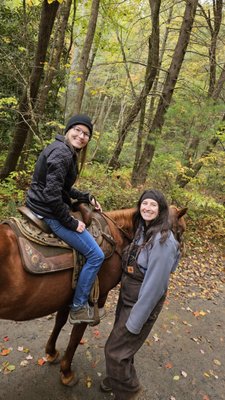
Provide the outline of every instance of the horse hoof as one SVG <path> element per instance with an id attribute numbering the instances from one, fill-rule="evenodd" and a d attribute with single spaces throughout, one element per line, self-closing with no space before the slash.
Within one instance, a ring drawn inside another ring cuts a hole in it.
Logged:
<path id="1" fill-rule="evenodd" d="M 56 351 L 56 352 L 53 356 L 49 354 L 46 354 L 47 362 L 49 362 L 51 364 L 55 364 L 59 363 L 60 359 L 59 357 L 60 355 L 59 351 Z"/>
<path id="2" fill-rule="evenodd" d="M 62 384 L 67 386 L 71 387 L 77 384 L 79 380 L 79 379 L 74 373 L 70 373 L 72 374 L 68 377 L 64 377 L 66 376 L 61 372 L 61 380 Z"/>

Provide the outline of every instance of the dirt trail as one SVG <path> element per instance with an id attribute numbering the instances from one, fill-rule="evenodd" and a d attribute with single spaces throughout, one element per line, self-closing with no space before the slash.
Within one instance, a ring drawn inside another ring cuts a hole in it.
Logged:
<path id="1" fill-rule="evenodd" d="M 146 389 L 143 400 L 225 400 L 225 302 L 224 267 L 222 263 L 222 246 L 213 244 L 204 247 L 195 243 L 186 254 L 177 273 L 172 277 L 169 294 L 163 310 L 150 335 L 136 357 L 135 362 L 140 380 Z M 99 326 L 87 329 L 86 333 L 73 361 L 73 367 L 79 375 L 80 379 L 78 385 L 72 388 L 68 388 L 61 385 L 59 377 L 59 365 L 41 364 L 45 355 L 44 347 L 53 325 L 53 320 L 52 316 L 27 322 L 19 323 L 8 321 L 0 321 L 0 354 L 9 349 L 9 354 L 0 356 L 0 400 L 112 400 L 112 394 L 104 394 L 99 391 L 99 383 L 104 375 L 105 366 L 104 361 L 104 345 L 112 327 L 114 310 L 118 294 L 118 287 L 110 293 L 107 304 L 108 315 Z M 71 328 L 68 322 L 58 339 L 58 348 L 62 355 L 67 343 Z"/>

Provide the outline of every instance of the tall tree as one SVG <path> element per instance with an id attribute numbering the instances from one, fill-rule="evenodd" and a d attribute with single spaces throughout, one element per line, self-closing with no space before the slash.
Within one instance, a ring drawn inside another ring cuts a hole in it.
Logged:
<path id="1" fill-rule="evenodd" d="M 148 172 L 155 150 L 155 136 L 159 135 L 164 123 L 165 115 L 170 105 L 179 74 L 189 42 L 197 7 L 198 0 L 187 0 L 180 32 L 169 69 L 165 81 L 163 89 L 151 127 L 148 133 L 144 147 L 137 168 L 133 177 L 133 181 L 135 186 L 139 184 L 144 184 L 147 178 Z"/>
<path id="2" fill-rule="evenodd" d="M 84 95 L 86 79 L 90 71 L 90 65 L 88 65 L 91 50 L 93 42 L 96 29 L 99 10 L 100 0 L 92 0 L 91 12 L 87 32 L 83 47 L 81 52 L 78 69 L 78 78 L 76 86 L 76 90 L 74 98 L 75 99 L 73 107 L 73 112 L 78 114 L 81 110 L 83 97 Z"/>
<path id="3" fill-rule="evenodd" d="M 65 35 L 71 8 L 72 0 L 64 0 L 60 7 L 58 12 L 59 16 L 58 21 L 57 28 L 55 32 L 52 49 L 46 72 L 40 90 L 36 106 L 35 111 L 39 119 L 41 117 L 44 111 L 49 91 L 51 87 L 52 82 L 56 75 L 60 65 L 60 61 L 62 53 L 65 40 Z M 76 4 L 73 5 L 76 6 Z"/>
<path id="4" fill-rule="evenodd" d="M 137 116 L 141 108 L 145 102 L 146 98 L 150 91 L 152 87 L 157 71 L 159 59 L 159 16 L 160 10 L 161 0 L 149 0 L 151 11 L 152 29 L 149 41 L 148 58 L 145 76 L 145 82 L 141 92 L 138 97 L 136 97 L 135 101 L 123 123 L 119 132 L 118 138 L 113 154 L 109 163 L 109 167 L 114 168 L 118 167 L 118 159 L 123 147 L 124 142 L 129 128 Z"/>
<path id="5" fill-rule="evenodd" d="M 11 172 L 15 170 L 17 163 L 26 140 L 27 135 L 31 125 L 32 117 L 32 112 L 36 101 L 46 58 L 47 50 L 52 30 L 59 5 L 58 1 L 54 1 L 53 3 L 49 4 L 47 0 L 44 0 L 42 6 L 37 47 L 33 67 L 31 73 L 28 86 L 24 88 L 24 90 L 18 106 L 18 120 L 15 129 L 13 140 L 3 167 L 0 173 L 0 179 L 5 179 Z"/>
<path id="6" fill-rule="evenodd" d="M 151 127 L 152 119 L 153 118 L 156 99 L 156 95 L 159 82 L 160 70 L 162 63 L 168 37 L 169 33 L 169 26 L 171 22 L 173 10 L 173 4 L 169 9 L 168 19 L 167 20 L 166 27 L 160 51 L 159 62 L 159 67 L 157 71 L 152 90 L 151 91 L 151 97 L 149 111 L 148 116 L 147 127 Z M 136 173 L 140 159 L 141 155 L 143 139 L 144 139 L 144 134 L 147 129 L 145 126 L 145 116 L 146 112 L 147 97 L 141 108 L 139 124 L 138 130 L 136 147 L 135 158 L 132 170 L 131 182 L 134 187 L 138 178 Z"/>
<path id="7" fill-rule="evenodd" d="M 210 34 L 209 61 L 210 66 L 209 71 L 209 80 L 208 97 L 213 99 L 216 102 L 219 98 L 221 92 L 223 88 L 225 80 L 225 64 L 223 67 L 217 81 L 216 80 L 216 69 L 217 65 L 216 58 L 218 35 L 220 30 L 222 19 L 222 12 L 223 4 L 222 0 L 213 0 L 212 16 L 211 13 L 210 8 L 207 13 L 205 9 L 200 3 L 199 6 L 202 14 L 207 22 Z M 196 177 L 199 172 L 204 165 L 205 161 L 214 150 L 220 139 L 221 132 L 224 132 L 224 126 L 225 116 L 223 116 L 220 130 L 210 138 L 203 151 L 196 158 L 200 142 L 200 138 L 193 135 L 191 138 L 185 151 L 182 165 L 183 169 L 183 172 L 178 174 L 176 180 L 176 184 L 182 188 L 186 186 L 192 179 Z"/>
<path id="8" fill-rule="evenodd" d="M 23 170 L 26 162 L 28 161 L 30 147 L 32 143 L 34 130 L 38 131 L 38 122 L 42 119 L 44 113 L 49 91 L 51 89 L 52 83 L 59 69 L 61 56 L 63 51 L 66 29 L 71 8 L 72 0 L 65 0 L 59 7 L 57 15 L 58 15 L 57 22 L 57 27 L 56 27 L 49 59 L 46 69 L 44 78 L 42 84 L 40 85 L 39 92 L 36 103 L 34 109 L 34 121 L 32 121 L 35 125 L 34 127 L 32 123 L 32 129 L 29 129 L 25 143 L 22 151 L 18 168 L 19 170 Z M 38 137 L 42 143 L 42 138 L 38 132 Z"/>
<path id="9" fill-rule="evenodd" d="M 210 71 L 209 76 L 209 83 L 208 96 L 211 97 L 213 93 L 215 88 L 216 78 L 216 52 L 218 35 L 220 30 L 222 20 L 222 16 L 223 0 L 213 0 L 213 6 L 212 8 L 213 16 L 211 16 L 211 11 L 209 8 L 207 13 L 205 10 L 204 5 L 198 4 L 206 21 L 209 29 L 211 40 L 210 39 L 209 56 Z"/>

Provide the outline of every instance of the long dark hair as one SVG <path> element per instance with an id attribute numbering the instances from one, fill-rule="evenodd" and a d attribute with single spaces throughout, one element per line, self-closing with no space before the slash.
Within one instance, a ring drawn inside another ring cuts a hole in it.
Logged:
<path id="1" fill-rule="evenodd" d="M 166 200 L 163 194 L 159 190 L 153 189 L 145 190 L 142 194 L 137 204 L 137 210 L 133 218 L 134 229 L 135 235 L 141 227 L 144 227 L 144 243 L 153 243 L 155 236 L 160 231 L 161 235 L 160 243 L 163 243 L 167 239 L 169 231 L 169 223 L 168 219 L 169 215 L 169 208 Z M 155 200 L 158 204 L 159 208 L 159 212 L 158 216 L 147 225 L 145 223 L 140 213 L 140 207 L 143 200 L 148 198 Z"/>

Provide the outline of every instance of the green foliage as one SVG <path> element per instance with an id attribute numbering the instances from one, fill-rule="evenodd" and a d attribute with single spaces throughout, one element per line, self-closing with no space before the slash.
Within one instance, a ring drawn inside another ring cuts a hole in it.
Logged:
<path id="1" fill-rule="evenodd" d="M 198 90 L 193 87 L 192 93 L 189 92 L 190 88 L 188 88 L 188 91 L 184 90 L 179 92 L 180 93 L 174 96 L 174 100 L 166 115 L 166 121 L 163 132 L 163 137 L 168 141 L 173 140 L 172 144 L 174 145 L 174 141 L 186 147 L 191 137 L 195 137 L 199 139 L 201 144 L 200 149 L 205 147 L 206 141 L 215 135 L 221 124 L 221 118 L 224 108 L 224 104 L 216 104 L 205 96 L 203 92 Z"/>
<path id="2" fill-rule="evenodd" d="M 134 207 L 138 199 L 140 193 L 139 189 L 135 189 L 131 187 L 130 182 L 130 170 L 124 168 L 119 171 L 110 171 L 106 174 L 105 167 L 97 163 L 89 163 L 82 172 L 81 176 L 79 180 L 79 186 L 80 190 L 87 190 L 95 196 L 101 204 L 104 210 L 125 208 Z"/>
<path id="3" fill-rule="evenodd" d="M 112 209 L 134 206 L 144 187 L 132 188 L 130 182 L 134 159 L 139 120 L 139 114 L 129 130 L 119 161 L 120 169 L 106 172 L 106 167 L 114 149 L 117 140 L 119 127 L 125 119 L 135 101 L 135 96 L 131 88 L 130 79 L 137 97 L 143 87 L 148 50 L 148 43 L 151 26 L 149 2 L 132 0 L 128 2 L 112 2 L 105 0 L 100 5 L 97 30 L 91 56 L 95 55 L 94 62 L 87 80 L 82 110 L 91 115 L 101 134 L 95 133 L 90 144 L 89 157 L 92 161 L 88 163 L 79 181 L 80 190 L 90 190 L 100 201 L 105 209 Z M 193 31 L 192 39 L 185 57 L 170 107 L 167 112 L 162 131 L 154 137 L 155 153 L 148 175 L 145 187 L 155 187 L 163 191 L 170 202 L 189 207 L 189 217 L 197 222 L 200 218 L 220 221 L 223 214 L 222 199 L 225 178 L 222 173 L 224 166 L 223 158 L 224 126 L 221 122 L 224 112 L 224 105 L 222 101 L 214 102 L 208 98 L 210 33 L 205 19 L 198 13 Z M 19 0 L 4 0 L 0 6 L 1 66 L 0 72 L 1 94 L 0 109 L 1 127 L 0 134 L 2 157 L 6 155 L 11 140 L 18 113 L 17 107 L 25 86 L 28 82 L 36 48 L 42 0 L 29 0 L 24 3 Z M 1 213 L 5 216 L 15 212 L 17 205 L 23 201 L 35 160 L 42 148 L 52 140 L 56 133 L 61 133 L 64 125 L 64 106 L 68 90 L 67 84 L 71 78 L 72 102 L 77 75 L 76 69 L 86 33 L 90 14 L 91 1 L 77 2 L 76 18 L 73 34 L 73 44 L 69 56 L 67 51 L 70 45 L 72 14 L 67 29 L 67 34 L 61 60 L 57 69 L 57 74 L 52 84 L 45 110 L 38 123 L 38 131 L 34 137 L 29 152 L 30 157 L 26 166 L 27 172 L 22 171 L 11 174 L 9 178 L 1 184 L 0 193 L 3 199 Z M 150 126 L 148 113 L 151 99 L 155 96 L 155 111 L 160 97 L 165 77 L 176 45 L 184 10 L 185 2 L 171 3 L 174 7 L 171 23 L 167 23 L 169 8 L 167 2 L 162 2 L 160 17 L 160 52 L 164 37 L 165 29 L 169 28 L 169 34 L 163 56 L 162 67 L 159 72 L 159 85 L 147 98 L 146 113 L 144 132 L 148 132 Z M 176 186 L 176 177 L 182 172 L 188 175 L 194 163 L 200 160 L 204 163 L 199 173 L 192 179 L 184 190 Z M 224 64 L 224 26 L 222 25 L 217 46 L 217 80 Z M 206 157 L 200 158 L 209 143 L 210 139 L 219 134 L 219 144 Z M 188 147 L 192 138 L 197 139 L 197 147 L 187 156 Z M 48 69 L 54 34 L 53 33 L 45 66 L 45 73 Z M 127 63 L 124 63 L 120 42 L 122 44 Z M 210 2 L 203 3 L 206 10 L 211 7 Z M 129 78 L 125 69 L 129 68 Z M 101 107 L 106 99 L 106 107 Z M 98 150 L 92 160 L 97 145 Z M 67 105 L 71 102 L 68 96 Z M 223 90 L 221 99 L 225 96 Z M 71 73 L 67 72 L 71 66 Z"/>
<path id="4" fill-rule="evenodd" d="M 32 12 L 27 11 L 26 17 L 29 22 L 25 26 L 25 17 L 23 13 L 22 2 L 17 7 L 14 2 L 14 7 L 10 7 L 8 1 L 6 5 L 0 3 L 0 35 L 1 39 L 0 56 L 2 61 L 0 68 L 0 96 L 1 100 L 0 109 L 0 121 L 1 123 L 0 138 L 3 148 L 8 146 L 11 140 L 11 136 L 17 119 L 17 105 L 22 94 L 23 90 L 29 79 L 30 68 L 33 62 L 34 50 L 35 44 L 37 39 L 36 34 L 36 30 L 38 26 L 38 18 L 37 16 L 39 11 L 38 7 L 32 7 Z"/>
<path id="5" fill-rule="evenodd" d="M 207 235 L 212 238 L 222 238 L 225 234 L 225 229 L 223 223 L 225 216 L 224 206 L 208 194 L 194 190 L 182 189 L 171 183 L 171 185 L 166 182 L 168 179 L 174 180 L 167 174 L 167 179 L 163 175 L 159 174 L 157 179 L 157 173 L 155 170 L 155 175 L 148 178 L 148 181 L 144 187 L 132 188 L 130 182 L 131 169 L 123 167 L 118 171 L 113 171 L 106 173 L 104 166 L 97 163 L 88 163 L 82 173 L 76 185 L 81 191 L 88 191 L 94 195 L 103 207 L 103 211 L 117 209 L 135 207 L 142 192 L 147 188 L 155 188 L 162 190 L 170 204 L 174 204 L 181 208 L 188 207 L 188 212 L 186 217 L 187 225 L 187 238 L 191 230 L 195 229 L 195 227 L 202 224 L 206 227 L 208 231 Z M 6 181 L 3 181 L 0 187 L 0 210 L 1 208 L 0 220 L 17 214 L 17 207 L 24 203 L 26 191 L 30 180 L 30 172 L 26 173 L 12 173 Z"/>
<path id="6" fill-rule="evenodd" d="M 24 190 L 19 188 L 19 180 L 22 179 L 21 173 L 14 172 L 12 173 L 11 173 L 8 179 L 1 182 L 0 193 L 0 198 L 1 198 L 0 202 L 1 216 L 0 214 L 1 219 L 7 218 L 7 217 L 16 215 L 17 211 L 17 207 L 18 207 L 24 203 Z"/>

